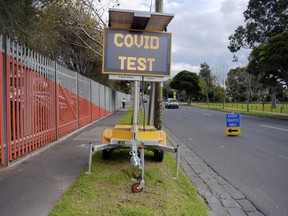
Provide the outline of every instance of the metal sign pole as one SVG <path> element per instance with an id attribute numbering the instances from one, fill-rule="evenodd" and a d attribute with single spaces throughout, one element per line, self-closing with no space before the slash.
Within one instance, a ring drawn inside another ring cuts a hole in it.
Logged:
<path id="1" fill-rule="evenodd" d="M 136 133 L 138 132 L 138 124 L 137 126 L 138 118 L 138 113 L 137 115 L 138 111 L 137 109 L 138 107 L 138 83 L 137 81 L 133 81 L 134 85 L 133 98 L 134 99 L 133 102 L 133 121 L 132 126 L 134 137 L 135 140 Z"/>

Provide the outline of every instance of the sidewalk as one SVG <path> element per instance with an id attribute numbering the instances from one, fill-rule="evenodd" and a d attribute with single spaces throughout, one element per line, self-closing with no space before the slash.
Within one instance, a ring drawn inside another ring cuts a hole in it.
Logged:
<path id="1" fill-rule="evenodd" d="M 15 216 L 47 216 L 51 210 L 64 193 L 82 172 L 84 167 L 87 167 L 89 150 L 88 147 L 89 142 L 96 143 L 100 143 L 102 130 L 106 127 L 112 127 L 122 119 L 126 114 L 129 108 L 129 103 L 126 109 L 122 109 L 101 120 L 82 128 L 71 136 L 71 134 L 66 138 L 51 145 L 43 151 L 33 156 L 29 156 L 20 162 L 12 164 L 12 167 L 0 172 L 0 215 Z M 166 128 L 162 128 L 166 131 L 169 145 L 181 144 L 180 154 L 181 156 L 180 165 L 188 177 L 197 189 L 199 193 L 207 203 L 209 208 L 209 215 L 214 216 L 218 215 L 237 216 L 245 215 L 252 216 L 261 216 L 262 214 L 245 198 L 243 194 L 219 176 L 209 167 L 190 149 L 177 138 L 173 133 Z"/>

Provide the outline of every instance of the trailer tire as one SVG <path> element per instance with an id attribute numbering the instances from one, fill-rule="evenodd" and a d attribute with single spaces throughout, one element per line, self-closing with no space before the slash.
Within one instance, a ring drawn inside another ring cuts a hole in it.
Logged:
<path id="1" fill-rule="evenodd" d="M 113 150 L 109 149 L 106 149 L 102 150 L 102 156 L 103 160 L 110 160 L 112 157 Z"/>
<path id="2" fill-rule="evenodd" d="M 163 150 L 161 150 L 155 149 L 154 152 L 154 160 L 158 162 L 163 162 L 164 154 Z"/>
<path id="3" fill-rule="evenodd" d="M 139 182 L 134 182 L 131 187 L 131 189 L 133 193 L 138 193 L 142 192 L 143 188 L 139 189 L 138 188 L 140 184 Z"/>

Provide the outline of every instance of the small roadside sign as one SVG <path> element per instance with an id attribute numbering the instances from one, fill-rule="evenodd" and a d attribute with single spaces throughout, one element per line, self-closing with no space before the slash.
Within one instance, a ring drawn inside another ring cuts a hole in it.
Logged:
<path id="1" fill-rule="evenodd" d="M 158 82 L 162 82 L 164 81 L 164 77 L 158 77 L 144 76 L 146 77 L 138 76 L 122 75 L 109 75 L 109 79 L 114 80 L 121 80 L 136 81 L 140 81 L 145 80 L 143 81 Z M 143 78 L 145 79 L 142 79 Z"/>
<path id="2" fill-rule="evenodd" d="M 240 135 L 241 131 L 241 127 L 240 114 L 234 113 L 228 113 L 230 114 L 226 114 L 226 135 Z"/>

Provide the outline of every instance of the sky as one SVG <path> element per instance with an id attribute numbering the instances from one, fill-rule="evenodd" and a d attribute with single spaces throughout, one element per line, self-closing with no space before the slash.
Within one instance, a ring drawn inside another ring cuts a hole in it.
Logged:
<path id="1" fill-rule="evenodd" d="M 244 25 L 244 18 L 243 13 L 247 8 L 249 0 L 163 0 L 163 12 L 166 13 L 174 14 L 174 17 L 168 26 L 167 31 L 172 33 L 172 66 L 171 71 L 173 76 L 182 70 L 186 70 L 199 73 L 200 64 L 206 62 L 210 67 L 213 73 L 223 76 L 232 68 L 239 66 L 245 66 L 247 63 L 248 50 L 237 53 L 239 59 L 238 63 L 232 63 L 233 55 L 228 49 L 229 42 L 228 37 L 235 32 L 236 28 L 240 25 Z M 119 0 L 120 5 L 120 9 L 138 10 L 145 11 L 150 11 L 150 7 L 152 2 L 151 12 L 155 12 L 155 0 Z"/>

